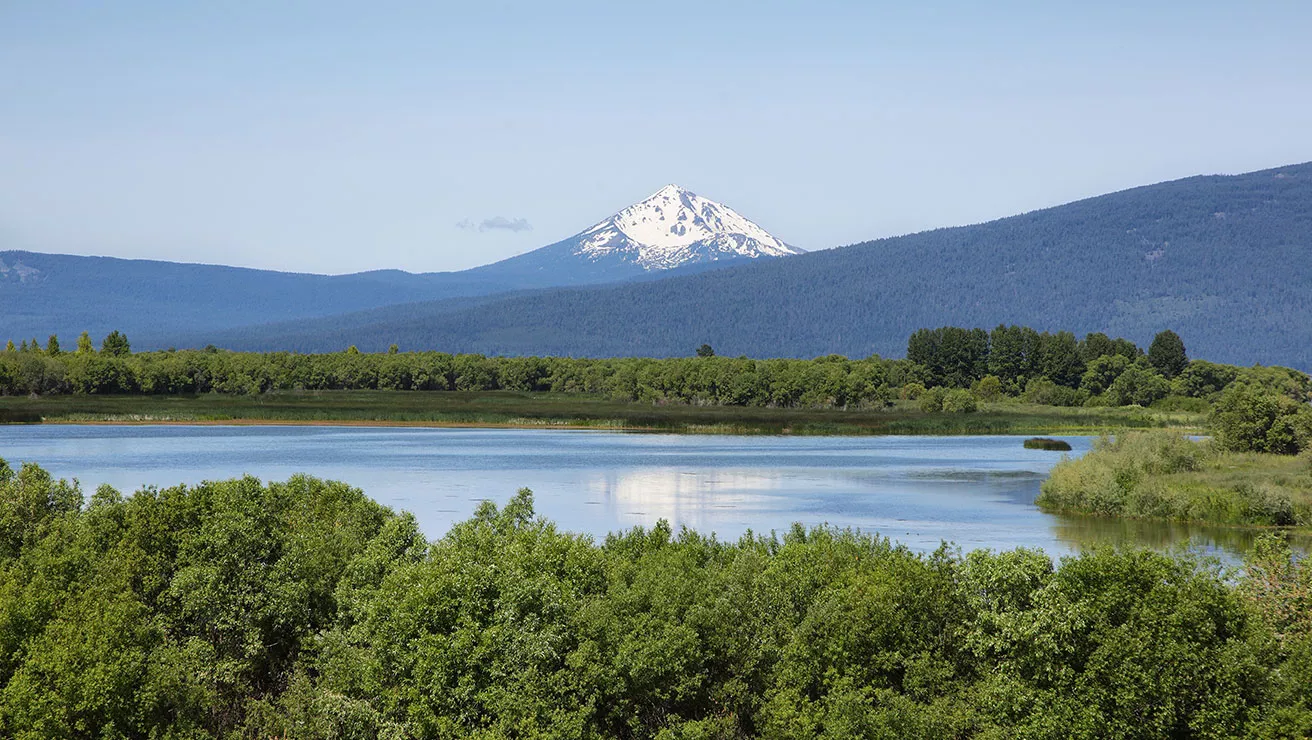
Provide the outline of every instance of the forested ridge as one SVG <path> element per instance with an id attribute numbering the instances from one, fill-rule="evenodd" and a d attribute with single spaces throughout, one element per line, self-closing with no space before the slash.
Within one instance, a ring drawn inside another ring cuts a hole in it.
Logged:
<path id="1" fill-rule="evenodd" d="M 324 351 L 352 344 L 376 352 L 392 344 L 490 354 L 610 356 L 679 356 L 692 344 L 707 342 L 730 355 L 808 357 L 834 352 L 850 356 L 898 355 L 908 334 L 922 326 L 1019 324 L 1045 331 L 1103 332 L 1145 343 L 1166 325 L 1189 337 L 1195 353 L 1219 362 L 1249 364 L 1255 359 L 1312 370 L 1312 259 L 1312 164 L 1303 164 L 1241 175 L 1195 177 L 1133 189 L 978 225 L 937 230 L 643 284 L 552 291 L 488 301 L 474 307 L 417 303 L 362 314 L 187 336 L 170 341 L 245 349 Z"/>
<path id="2" fill-rule="evenodd" d="M 1312 731 L 1312 569 L 1274 538 L 1264 539 L 1240 577 L 1192 560 L 1148 552 L 1099 550 L 1054 563 L 1035 551 L 914 554 L 880 537 L 824 527 L 726 542 L 662 524 L 609 535 L 601 542 L 562 532 L 535 515 L 527 491 L 499 509 L 489 502 L 439 540 L 426 542 L 409 515 L 393 513 L 346 485 L 304 477 L 268 484 L 249 478 L 122 494 L 105 486 L 89 496 L 28 463 L 16 471 L 0 464 L 0 735 L 17 738 L 236 737 L 356 738 L 456 737 L 703 738 L 790 737 L 1049 737 L 1054 738 L 1301 737 Z"/>

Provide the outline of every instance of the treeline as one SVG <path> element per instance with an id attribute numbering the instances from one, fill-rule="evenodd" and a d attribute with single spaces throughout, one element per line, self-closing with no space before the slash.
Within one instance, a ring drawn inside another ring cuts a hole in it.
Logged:
<path id="1" fill-rule="evenodd" d="M 827 407 L 886 403 L 904 386 L 922 387 L 927 378 L 922 369 L 904 360 L 851 360 L 838 356 L 804 360 L 757 360 L 725 357 L 593 359 L 549 357 L 494 357 L 436 352 L 361 353 L 352 348 L 344 352 L 322 354 L 225 352 L 213 349 L 134 353 L 116 353 L 92 350 L 68 353 L 21 348 L 0 353 L 0 393 L 11 395 L 38 393 L 134 394 L 255 393 L 292 390 L 516 391 L 600 394 L 623 400 L 698 404 Z"/>
<path id="2" fill-rule="evenodd" d="M 1158 333 L 1146 352 L 1128 340 L 1093 332 L 1078 340 L 1071 332 L 1041 333 L 1028 327 L 1000 325 L 991 331 L 953 327 L 917 330 L 908 341 L 907 360 L 923 368 L 933 385 L 951 388 L 969 388 L 982 401 L 1010 395 L 1032 403 L 1065 406 L 1089 405 L 1098 406 L 1150 405 L 1170 397 L 1211 400 L 1236 383 L 1258 387 L 1305 404 L 1312 396 L 1312 377 L 1288 368 L 1255 366 L 1248 368 L 1189 359 L 1182 339 L 1170 329 Z"/>
<path id="3" fill-rule="evenodd" d="M 1172 331 L 1161 332 L 1146 353 L 1130 341 L 1095 333 L 1078 340 L 1070 332 L 1041 333 L 1027 327 L 1000 326 L 991 331 L 950 327 L 918 330 L 909 338 L 906 359 L 850 359 L 835 354 L 806 360 L 717 357 L 707 345 L 695 357 L 594 359 L 551 357 L 503 357 L 435 352 L 362 353 L 355 350 L 324 354 L 226 352 L 215 349 L 132 353 L 127 338 L 115 331 L 96 349 L 84 333 L 73 352 L 62 351 L 56 336 L 43 346 L 32 340 L 0 352 L 0 393 L 8 395 L 79 393 L 88 394 L 143 394 L 256 393 L 291 390 L 524 391 L 598 394 L 635 402 L 784 407 L 882 407 L 898 399 L 916 399 L 926 411 L 974 411 L 977 401 L 1018 400 L 1047 405 L 1149 405 L 1171 397 L 1196 400 L 1195 409 L 1237 381 L 1273 388 L 1295 400 L 1306 401 L 1312 391 L 1312 378 L 1285 368 L 1244 368 L 1188 359 L 1183 342 Z"/>
<path id="4" fill-rule="evenodd" d="M 593 738 L 901 737 L 1303 737 L 1312 732 L 1312 565 L 1268 537 L 1239 577 L 1154 552 L 1100 550 L 1054 563 L 1035 551 L 914 554 L 884 539 L 829 527 L 724 542 L 664 525 L 614 534 L 598 544 L 536 518 L 526 491 L 499 510 L 489 503 L 438 541 L 425 541 L 410 515 L 396 515 L 349 486 L 303 477 L 266 485 L 249 478 L 121 495 L 104 486 L 89 498 L 31 464 L 16 472 L 0 464 L 0 734 L 6 737 Z"/>

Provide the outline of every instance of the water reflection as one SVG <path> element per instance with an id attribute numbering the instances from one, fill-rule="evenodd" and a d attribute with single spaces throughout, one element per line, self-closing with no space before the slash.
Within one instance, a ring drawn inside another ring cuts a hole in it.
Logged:
<path id="1" fill-rule="evenodd" d="M 824 523 L 884 534 L 918 551 L 931 551 L 947 540 L 965 549 L 1030 547 L 1061 555 L 1096 543 L 1132 543 L 1164 548 L 1194 538 L 1231 552 L 1246 549 L 1253 536 L 1242 531 L 1158 523 L 1076 519 L 1043 514 L 1032 504 L 1041 482 L 1063 455 L 1022 448 L 1023 437 L 841 437 L 691 436 L 555 430 L 290 427 L 0 426 L 0 456 L 14 463 L 34 460 L 59 477 L 79 478 L 87 492 L 104 482 L 126 491 L 249 474 L 268 480 L 282 480 L 297 472 L 350 482 L 384 505 L 413 512 L 426 535 L 440 537 L 488 498 L 501 505 L 523 486 L 534 490 L 536 510 L 566 530 L 597 536 L 638 525 L 649 527 L 661 518 L 730 540 L 746 532 L 786 531 L 795 521 L 810 526 Z M 1065 437 L 1075 457 L 1090 449 L 1090 437 Z"/>
<path id="2" fill-rule="evenodd" d="M 1268 530 L 1216 526 L 1192 523 L 1127 520 L 1109 518 L 1057 515 L 1053 530 L 1055 536 L 1073 549 L 1085 549 L 1096 546 L 1116 546 L 1127 545 L 1144 546 L 1163 550 L 1184 545 L 1210 553 L 1242 554 L 1251 550 L 1256 539 Z M 1288 533 L 1290 545 L 1302 550 L 1309 550 L 1312 545 L 1312 536 L 1304 533 Z"/>
<path id="3" fill-rule="evenodd" d="M 716 470 L 684 471 L 661 468 L 652 468 L 623 473 L 608 471 L 594 475 L 587 483 L 587 490 L 622 523 L 645 524 L 664 519 L 675 525 L 701 530 L 712 530 L 726 518 L 745 530 L 750 527 L 749 514 L 757 513 L 766 505 L 768 492 L 781 490 L 784 484 L 782 475 L 740 470 Z"/>

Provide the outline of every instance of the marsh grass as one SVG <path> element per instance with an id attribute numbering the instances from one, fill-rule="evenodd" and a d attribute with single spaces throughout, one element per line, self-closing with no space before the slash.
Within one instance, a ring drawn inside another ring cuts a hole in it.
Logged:
<path id="1" fill-rule="evenodd" d="M 1044 482 L 1037 502 L 1045 511 L 1242 526 L 1312 527 L 1312 467 L 1306 458 L 1256 453 L 1235 453 L 1218 450 L 1206 441 L 1192 441 L 1175 432 L 1132 432 L 1098 440 L 1093 450 L 1080 459 L 1061 461 Z"/>
<path id="2" fill-rule="evenodd" d="M 0 422 L 205 423 L 331 423 L 593 428 L 702 433 L 836 435 L 902 434 L 915 435 L 996 434 L 1094 434 L 1129 428 L 1173 428 L 1198 431 L 1203 425 L 1202 415 L 1137 408 L 1068 408 L 1003 402 L 980 404 L 977 413 L 922 412 L 914 401 L 899 402 L 888 408 L 783 408 L 665 404 L 618 401 L 601 396 L 569 393 L 398 391 L 287 391 L 250 395 L 141 396 L 137 395 L 71 395 L 38 397 L 0 397 Z"/>

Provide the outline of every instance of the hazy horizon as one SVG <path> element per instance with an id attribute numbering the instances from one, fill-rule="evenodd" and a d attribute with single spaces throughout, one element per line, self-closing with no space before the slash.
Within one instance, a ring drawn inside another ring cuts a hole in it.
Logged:
<path id="1" fill-rule="evenodd" d="M 934 228 L 981 222 L 1127 188 L 1200 174 L 1234 174 L 1311 160 L 1305 133 L 1312 125 L 1312 49 L 1303 42 L 1312 8 L 1292 2 L 1162 4 L 1150 9 L 1114 4 L 1074 10 L 1013 1 L 982 8 L 959 2 L 895 8 L 834 3 L 669 3 L 638 8 L 583 2 L 456 7 L 395 3 L 231 4 L 204 7 L 136 0 L 94 9 L 58 2 L 0 7 L 0 63 L 13 73 L 0 79 L 0 155 L 9 175 L 0 186 L 0 249 L 142 258 L 324 273 L 398 268 L 416 272 L 458 270 L 502 259 L 566 238 L 672 182 L 726 204 L 788 243 L 813 250 Z"/>

